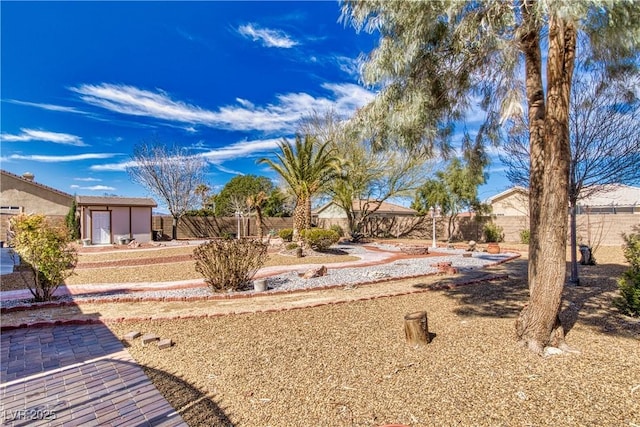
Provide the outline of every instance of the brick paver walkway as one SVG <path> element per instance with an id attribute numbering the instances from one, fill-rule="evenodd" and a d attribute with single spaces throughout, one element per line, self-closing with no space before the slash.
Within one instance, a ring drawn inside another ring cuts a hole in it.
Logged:
<path id="1" fill-rule="evenodd" d="M 105 325 L 63 326 L 20 329 L 2 333 L 0 352 L 0 400 L 2 425 L 15 426 L 164 426 L 187 426 L 184 422 L 158 391 L 120 342 Z"/>

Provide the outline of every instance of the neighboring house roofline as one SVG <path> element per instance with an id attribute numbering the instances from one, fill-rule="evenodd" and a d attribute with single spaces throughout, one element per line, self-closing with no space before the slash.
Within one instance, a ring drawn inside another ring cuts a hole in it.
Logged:
<path id="1" fill-rule="evenodd" d="M 514 186 L 502 191 L 502 192 L 490 197 L 487 199 L 487 203 L 492 203 L 492 202 L 505 197 L 513 193 L 517 193 L 518 192 L 526 194 L 528 194 L 528 188 L 527 188 L 520 186 Z"/>
<path id="2" fill-rule="evenodd" d="M 60 195 L 66 197 L 73 199 L 74 196 L 70 194 L 54 188 L 40 183 L 29 179 L 27 179 L 22 176 L 14 174 L 5 170 L 0 169 L 0 173 L 22 181 L 23 182 L 43 189 Z"/>
<path id="3" fill-rule="evenodd" d="M 399 205 L 384 201 L 380 202 L 381 201 L 372 200 L 368 201 L 364 200 L 357 200 L 353 202 L 353 208 L 355 212 L 360 212 L 359 206 L 361 202 L 363 204 L 368 202 L 371 207 L 369 210 L 372 210 L 378 203 L 380 206 L 375 212 L 380 214 L 385 213 L 391 214 L 395 213 L 410 214 L 415 214 L 419 213 L 416 210 Z M 332 205 L 337 205 L 336 201 L 331 201 L 313 211 L 313 214 L 316 215 L 320 213 L 325 210 Z"/>

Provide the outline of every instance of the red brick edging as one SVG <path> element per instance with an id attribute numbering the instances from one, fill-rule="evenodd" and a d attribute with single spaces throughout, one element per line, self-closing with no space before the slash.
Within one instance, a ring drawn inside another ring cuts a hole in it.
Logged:
<path id="1" fill-rule="evenodd" d="M 296 307 L 259 310 L 247 310 L 235 312 L 194 315 L 183 315 L 156 317 L 124 317 L 109 319 L 75 319 L 48 321 L 41 321 L 16 325 L 0 325 L 0 332 L 29 327 L 48 327 L 62 325 L 74 325 L 161 320 L 200 318 L 256 313 L 276 312 L 317 307 L 333 304 L 340 304 L 355 301 L 363 301 L 421 293 L 434 290 L 445 290 L 508 278 L 508 274 L 500 274 L 457 283 L 443 284 L 433 284 L 425 288 L 373 296 L 324 302 Z M 177 302 L 236 299 L 269 296 L 342 288 L 348 286 L 364 286 L 399 280 L 404 280 L 437 275 L 441 273 L 432 273 L 408 276 L 388 278 L 353 284 L 328 285 L 319 287 L 280 291 L 276 290 L 258 293 L 253 293 L 184 297 L 140 298 L 128 297 L 123 298 L 95 299 L 84 300 L 79 304 L 73 301 L 50 302 L 3 308 L 0 312 L 4 313 L 70 306 L 94 303 L 152 302 Z M 483 267 L 489 267 L 499 265 L 520 257 L 522 255 L 518 254 Z"/>

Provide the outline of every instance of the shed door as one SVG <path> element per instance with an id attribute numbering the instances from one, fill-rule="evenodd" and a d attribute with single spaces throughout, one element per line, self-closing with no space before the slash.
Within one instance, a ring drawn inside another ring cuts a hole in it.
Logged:
<path id="1" fill-rule="evenodd" d="M 92 244 L 111 244 L 110 219 L 111 213 L 107 211 L 93 211 L 91 216 L 92 218 Z"/>

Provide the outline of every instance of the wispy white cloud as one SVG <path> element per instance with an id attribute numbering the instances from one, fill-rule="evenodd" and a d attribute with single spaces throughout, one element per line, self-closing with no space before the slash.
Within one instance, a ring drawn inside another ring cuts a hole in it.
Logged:
<path id="1" fill-rule="evenodd" d="M 10 99 L 5 101 L 11 103 L 18 105 L 21 105 L 34 107 L 43 109 L 51 111 L 66 112 L 81 114 L 89 114 L 85 112 L 77 109 L 73 107 L 63 106 L 51 104 L 43 103 L 39 103 L 24 101 Z"/>
<path id="2" fill-rule="evenodd" d="M 93 171 L 116 172 L 124 172 L 129 167 L 133 167 L 137 165 L 137 162 L 131 160 L 117 163 L 104 164 L 92 165 L 88 168 Z"/>
<path id="3" fill-rule="evenodd" d="M 23 142 L 36 141 L 49 142 L 57 144 L 77 146 L 82 147 L 87 146 L 87 144 L 83 142 L 81 137 L 69 134 L 38 130 L 21 128 L 21 133 L 16 135 L 5 133 L 0 134 L 0 140 L 7 142 Z"/>
<path id="4" fill-rule="evenodd" d="M 265 28 L 261 28 L 254 24 L 250 23 L 245 25 L 241 25 L 238 29 L 239 34 L 254 41 L 259 41 L 266 47 L 287 48 L 291 48 L 299 44 L 298 42 L 294 40 L 286 33 L 280 30 L 277 30 Z"/>
<path id="5" fill-rule="evenodd" d="M 208 162 L 218 165 L 225 161 L 246 157 L 260 153 L 267 153 L 273 151 L 278 145 L 281 139 L 268 139 L 264 140 L 241 141 L 228 146 L 212 150 L 201 154 Z"/>
<path id="6" fill-rule="evenodd" d="M 70 89 L 80 95 L 81 99 L 92 105 L 123 114 L 148 117 L 163 120 L 237 131 L 293 132 L 298 122 L 303 116 L 316 112 L 320 113 L 331 110 L 345 117 L 374 98 L 373 93 L 357 85 L 349 83 L 321 85 L 323 89 L 329 92 L 326 96 L 315 97 L 305 92 L 277 95 L 275 103 L 264 106 L 257 106 L 247 100 L 237 99 L 239 105 L 224 106 L 215 111 L 208 110 L 197 106 L 173 99 L 166 93 L 160 90 L 154 92 L 137 88 L 132 86 L 109 84 L 83 85 Z"/>
<path id="7" fill-rule="evenodd" d="M 75 189 L 85 190 L 94 191 L 114 191 L 117 189 L 116 188 L 109 186 L 99 185 L 84 187 L 76 185 L 71 185 L 70 188 Z"/>
<path id="8" fill-rule="evenodd" d="M 97 159 L 104 159 L 114 157 L 118 155 L 113 153 L 87 153 L 87 154 L 55 156 L 45 155 L 24 155 L 14 154 L 7 157 L 10 160 L 26 160 L 46 163 L 65 162 L 70 162 Z"/>
<path id="9" fill-rule="evenodd" d="M 236 171 L 221 165 L 228 161 L 271 153 L 278 145 L 282 139 L 275 138 L 260 140 L 242 141 L 231 144 L 227 146 L 215 149 L 210 149 L 196 155 L 203 158 L 210 164 L 222 172 L 234 174 L 242 174 L 242 172 Z M 103 164 L 90 165 L 89 169 L 93 171 L 108 172 L 122 172 L 131 167 L 135 167 L 137 163 L 133 160 L 127 160 L 122 162 Z M 204 145 L 198 143 L 198 147 L 204 148 Z"/>
<path id="10" fill-rule="evenodd" d="M 77 177 L 73 179 L 75 180 L 73 181 L 91 182 L 99 182 L 103 180 L 99 179 L 90 177 L 81 178 Z"/>
<path id="11" fill-rule="evenodd" d="M 231 169 L 218 164 L 214 165 L 214 167 L 218 170 L 224 173 L 235 175 L 245 175 L 243 172 Z"/>

